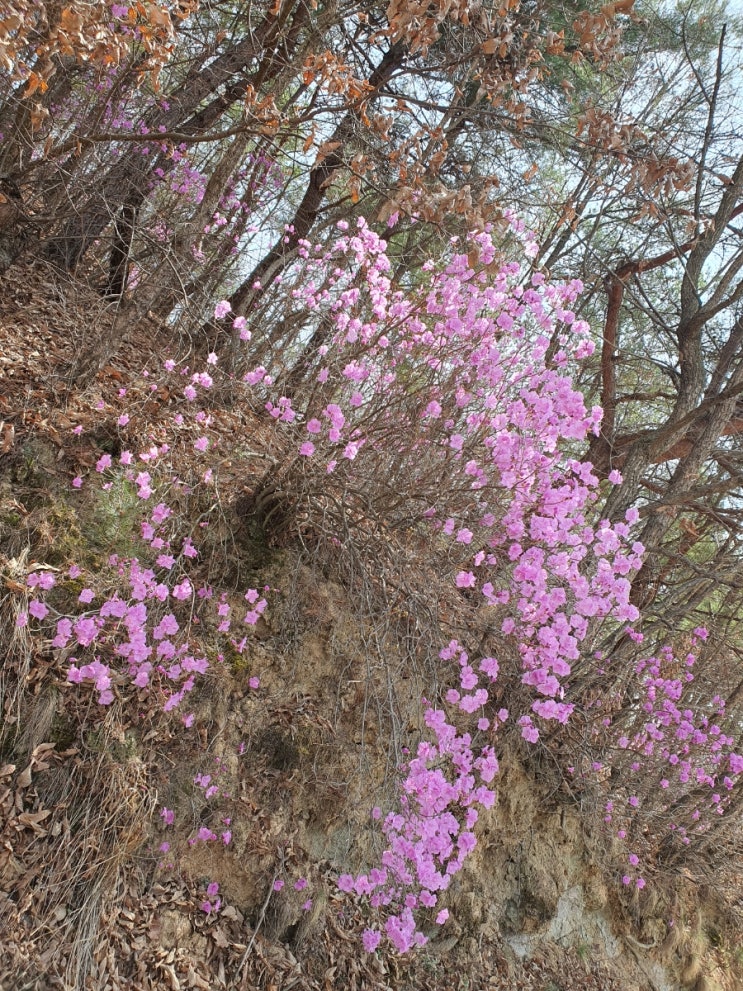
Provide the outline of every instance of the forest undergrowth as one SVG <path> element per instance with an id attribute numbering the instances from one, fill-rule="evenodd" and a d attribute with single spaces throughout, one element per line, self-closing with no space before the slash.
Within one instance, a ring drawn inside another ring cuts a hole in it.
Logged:
<path id="1" fill-rule="evenodd" d="M 0 983 L 4 990 L 176 988 L 737 991 L 742 977 L 743 695 L 743 462 L 741 16 L 726 0 L 631 0 L 362 2 L 347 0 L 0 1 Z"/>
<path id="2" fill-rule="evenodd" d="M 440 480 L 425 460 L 409 502 L 347 474 L 336 491 L 318 485 L 297 440 L 252 385 L 240 393 L 220 371 L 220 355 L 202 349 L 171 357 L 155 336 L 135 338 L 84 390 L 69 383 L 70 344 L 93 313 L 103 329 L 107 315 L 96 294 L 41 265 L 29 263 L 4 275 L 2 393 L 3 438 L 0 517 L 3 578 L 2 866 L 3 986 L 14 989 L 127 987 L 596 988 L 656 987 L 664 974 L 690 988 L 734 988 L 740 974 L 739 804 L 703 782 L 676 798 L 690 818 L 657 801 L 658 786 L 629 781 L 642 744 L 631 716 L 617 718 L 590 680 L 576 712 L 531 709 L 532 689 L 503 633 L 508 615 L 495 587 L 484 604 L 470 591 L 468 497 L 455 488 L 460 533 L 425 529 L 417 507 Z M 437 834 L 455 840 L 414 876 L 423 804 L 447 796 L 436 815 L 475 788 L 480 815 L 455 814 Z M 704 648 L 704 634 L 688 632 L 657 664 L 650 687 L 672 682 Z M 466 652 L 498 655 L 486 694 L 478 697 Z M 692 834 L 695 807 L 724 811 L 708 843 Z M 566 892 L 582 892 L 566 928 L 555 930 Z M 394 398 L 389 379 L 384 408 L 367 435 L 371 448 Z M 508 940 L 533 933 L 535 940 L 524 960 Z M 446 884 L 423 873 L 450 863 L 460 857 Z M 443 714 L 446 705 L 473 720 L 471 733 Z M 426 946 L 399 958 L 400 932 Z M 669 824 L 688 830 L 690 842 L 673 844 Z M 700 697 L 722 677 L 700 673 Z M 369 480 L 380 481 L 381 466 L 370 456 Z M 303 436 L 319 437 L 307 416 Z M 401 403 L 412 390 L 406 373 Z"/>

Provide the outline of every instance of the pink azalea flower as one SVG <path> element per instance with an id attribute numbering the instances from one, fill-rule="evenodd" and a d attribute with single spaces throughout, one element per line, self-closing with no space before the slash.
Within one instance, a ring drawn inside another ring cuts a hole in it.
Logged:
<path id="1" fill-rule="evenodd" d="M 28 613 L 34 618 L 38 620 L 43 620 L 47 615 L 49 611 L 45 603 L 37 599 L 34 599 L 29 602 Z"/>
<path id="2" fill-rule="evenodd" d="M 366 929 L 362 936 L 362 944 L 367 953 L 373 953 L 377 948 L 381 940 L 381 934 L 377 931 L 369 929 Z"/>

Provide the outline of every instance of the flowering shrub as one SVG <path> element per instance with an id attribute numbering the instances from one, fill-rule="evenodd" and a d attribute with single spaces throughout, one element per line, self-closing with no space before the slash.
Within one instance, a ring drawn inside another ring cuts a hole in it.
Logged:
<path id="1" fill-rule="evenodd" d="M 549 285 L 539 272 L 525 278 L 515 263 L 498 263 L 492 233 L 477 234 L 440 264 L 427 263 L 423 282 L 405 292 L 392 287 L 385 243 L 361 221 L 355 233 L 343 233 L 329 252 L 301 244 L 305 267 L 292 293 L 303 309 L 322 312 L 328 331 L 308 367 L 307 400 L 301 405 L 288 396 L 272 394 L 273 379 L 263 366 L 246 373 L 246 382 L 265 389 L 267 413 L 294 436 L 297 456 L 288 463 L 304 484 L 314 475 L 318 496 L 338 479 L 346 506 L 363 490 L 365 514 L 378 514 L 388 529 L 395 526 L 395 512 L 427 522 L 430 550 L 455 564 L 449 576 L 454 588 L 499 609 L 502 654 L 520 656 L 521 681 L 532 693 L 530 709 L 515 716 L 524 740 L 536 744 L 543 724 L 566 724 L 576 703 L 569 698 L 572 667 L 589 649 L 601 626 L 618 632 L 640 617 L 630 601 L 630 577 L 641 565 L 644 549 L 630 534 L 639 512 L 630 509 L 623 522 L 596 519 L 600 484 L 590 465 L 571 454 L 600 425 L 600 409 L 587 410 L 571 379 L 571 369 L 593 349 L 586 324 L 571 310 L 581 284 Z M 491 685 L 499 676 L 499 657 L 471 657 L 454 640 L 440 651 L 441 662 L 458 664 L 458 687 L 447 689 L 441 704 L 424 702 L 424 721 L 433 739 L 422 741 L 403 769 L 399 810 L 384 817 L 382 828 L 388 843 L 379 866 L 357 876 L 342 875 L 339 886 L 383 911 L 385 933 L 399 952 L 426 942 L 416 920 L 421 911 L 432 910 L 474 846 L 478 810 L 493 805 L 492 783 L 498 768 L 492 737 L 508 712 L 492 713 Z M 693 714 L 675 709 L 676 686 L 660 677 L 657 659 L 637 664 L 651 717 L 630 746 L 646 750 L 662 738 L 661 725 L 686 735 Z M 718 732 L 713 765 L 695 765 L 696 781 L 716 782 L 719 767 L 740 768 L 730 738 Z M 511 217 L 512 230 L 531 253 L 532 237 Z M 363 942 L 370 951 L 379 945 L 380 932 L 369 928 Z M 637 796 L 628 796 L 630 813 L 641 803 Z M 693 772 L 686 759 L 680 784 Z"/>
<path id="2" fill-rule="evenodd" d="M 192 637 L 195 627 L 209 619 L 219 635 L 231 632 L 233 608 L 224 592 L 216 598 L 214 590 L 192 578 L 190 572 L 200 553 L 191 534 L 182 532 L 188 524 L 167 501 L 194 489 L 173 474 L 167 456 L 173 454 L 169 442 L 154 443 L 137 454 L 126 448 L 118 457 L 116 466 L 111 455 L 104 452 L 94 466 L 104 490 L 111 488 L 114 478 L 122 478 L 136 493 L 142 507 L 138 537 L 143 555 L 126 559 L 114 553 L 97 575 L 86 575 L 79 565 L 72 564 L 66 577 L 74 581 L 87 580 L 98 589 L 86 587 L 78 595 L 79 610 L 74 615 L 58 615 L 51 598 L 41 596 L 52 591 L 58 580 L 53 571 L 33 571 L 26 581 L 33 594 L 26 611 L 19 613 L 18 625 L 26 625 L 30 618 L 40 623 L 57 614 L 52 646 L 68 654 L 68 681 L 93 684 L 100 705 L 108 705 L 114 700 L 114 687 L 129 682 L 134 689 L 144 690 L 156 683 L 162 688 L 165 712 L 175 710 L 210 666 L 201 638 Z M 244 593 L 247 608 L 241 623 L 253 627 L 266 608 L 267 600 L 254 588 Z M 190 413 L 192 431 L 201 434 L 192 445 L 198 455 L 206 451 L 210 442 L 201 432 L 209 427 L 209 417 L 201 410 Z M 188 403 L 196 399 L 198 389 L 209 389 L 213 378 L 206 372 L 193 374 L 183 391 Z M 183 414 L 177 413 L 170 428 L 176 433 L 190 428 Z M 210 468 L 193 485 L 208 486 L 213 478 Z M 232 644 L 239 653 L 244 649 L 245 638 Z M 124 413 L 117 422 L 126 427 L 130 417 Z M 77 489 L 84 484 L 79 475 L 71 483 Z M 166 372 L 174 372 L 174 362 L 166 361 Z M 187 726 L 193 717 L 185 716 Z"/>
<path id="3" fill-rule="evenodd" d="M 389 487 L 374 490 L 374 478 L 400 482 L 399 512 L 425 522 L 436 545 L 448 548 L 454 586 L 464 593 L 480 595 L 484 604 L 509 608 L 501 633 L 519 643 L 524 683 L 534 690 L 533 714 L 540 719 L 566 721 L 572 706 L 563 700 L 562 679 L 568 676 L 592 621 L 609 617 L 620 623 L 637 619 L 637 609 L 629 603 L 629 575 L 641 564 L 643 547 L 630 539 L 630 526 L 639 515 L 631 510 L 625 523 L 590 522 L 600 485 L 589 464 L 569 455 L 599 425 L 600 409 L 587 410 L 570 377 L 570 366 L 593 350 L 586 325 L 570 310 L 581 285 L 549 286 L 538 272 L 525 282 L 516 263 L 502 264 L 492 274 L 497 249 L 491 234 L 481 234 L 439 266 L 428 264 L 424 282 L 408 293 L 391 287 L 385 243 L 360 221 L 357 233 L 340 237 L 332 249 L 319 257 L 305 244 L 306 265 L 294 294 L 304 308 L 325 308 L 335 331 L 319 349 L 309 401 L 299 410 L 287 396 L 268 396 L 265 407 L 270 416 L 294 432 L 298 457 L 288 461 L 294 472 L 316 472 L 318 490 L 332 484 L 325 476 L 340 474 L 351 493 L 362 486 L 374 509 L 394 527 L 395 509 L 389 510 Z M 450 702 L 471 713 L 483 706 L 479 676 L 468 665 L 462 685 L 466 692 Z M 248 383 L 270 388 L 273 380 L 261 367 L 246 374 Z M 497 676 L 498 660 L 482 658 L 479 669 L 487 681 Z M 521 725 L 525 738 L 538 738 L 532 716 Z M 514 219 L 513 228 L 530 245 L 530 237 Z"/>
<path id="4" fill-rule="evenodd" d="M 709 698 L 698 689 L 694 672 L 708 634 L 704 628 L 697 628 L 686 638 L 688 648 L 681 657 L 668 645 L 661 647 L 656 656 L 643 657 L 635 663 L 631 687 L 636 699 L 630 704 L 618 697 L 601 707 L 607 714 L 595 722 L 592 773 L 600 775 L 610 762 L 615 782 L 603 809 L 605 826 L 625 844 L 628 870 L 622 878 L 624 884 L 646 885 L 639 871 L 658 862 L 705 838 L 731 804 L 734 787 L 743 771 L 743 758 L 735 750 L 735 737 L 723 730 L 726 720 L 726 704 L 719 694 Z M 634 638 L 642 643 L 642 634 L 634 633 Z"/>

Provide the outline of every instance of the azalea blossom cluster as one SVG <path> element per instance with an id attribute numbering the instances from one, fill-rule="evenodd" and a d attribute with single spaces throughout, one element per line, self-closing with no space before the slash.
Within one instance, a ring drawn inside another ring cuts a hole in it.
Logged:
<path id="1" fill-rule="evenodd" d="M 624 710 L 615 723 L 609 715 L 596 724 L 594 732 L 597 757 L 592 766 L 593 773 L 601 773 L 609 760 L 622 787 L 614 791 L 605 806 L 604 823 L 631 849 L 626 859 L 632 871 L 624 875 L 622 881 L 644 887 L 644 878 L 635 875 L 641 858 L 648 864 L 658 849 L 674 839 L 684 847 L 710 830 L 715 818 L 724 815 L 743 772 L 743 755 L 737 753 L 735 737 L 723 730 L 727 703 L 719 694 L 705 700 L 698 690 L 694 670 L 709 632 L 698 626 L 688 638 L 688 649 L 681 656 L 666 644 L 654 656 L 641 658 L 636 664 L 632 686 L 638 697 L 635 705 Z M 634 633 L 633 638 L 642 642 L 642 634 Z"/>
<path id="2" fill-rule="evenodd" d="M 639 612 L 629 601 L 629 575 L 642 564 L 643 547 L 630 538 L 636 510 L 620 523 L 591 520 L 600 485 L 591 465 L 569 455 L 600 424 L 600 409 L 587 410 L 571 379 L 571 366 L 592 351 L 587 325 L 570 309 L 582 287 L 579 282 L 550 286 L 539 272 L 525 278 L 515 263 L 496 264 L 496 244 L 492 233 L 477 234 L 439 266 L 425 265 L 425 282 L 406 292 L 392 287 L 385 242 L 361 220 L 354 234 L 343 233 L 327 252 L 304 242 L 305 269 L 293 294 L 305 309 L 325 310 L 335 331 L 319 349 L 310 405 L 298 410 L 290 397 L 267 395 L 266 412 L 297 437 L 297 453 L 322 477 L 337 473 L 361 486 L 377 476 L 405 482 L 405 513 L 415 509 L 441 547 L 450 544 L 449 558 L 461 562 L 451 576 L 456 588 L 504 611 L 501 633 L 518 644 L 525 684 L 534 690 L 533 714 L 540 719 L 566 721 L 571 711 L 562 688 L 593 622 L 611 617 L 617 623 L 636 621 Z M 458 707 L 470 712 L 482 705 L 477 685 L 492 678 L 484 668 L 480 675 L 469 675 Z M 246 374 L 250 384 L 271 388 L 273 380 L 262 367 Z M 521 726 L 526 739 L 537 740 L 538 728 L 529 715 Z M 513 218 L 514 231 L 531 244 L 531 235 Z M 489 664 L 494 679 L 499 664 L 495 658 Z M 225 316 L 225 304 L 217 304 L 218 315 Z"/>
<path id="3" fill-rule="evenodd" d="M 138 558 L 124 561 L 113 555 L 108 559 L 116 589 L 97 604 L 92 590 L 86 587 L 80 594 L 78 602 L 92 607 L 73 616 L 60 616 L 56 622 L 56 632 L 51 642 L 53 647 L 75 655 L 69 657 L 68 681 L 76 684 L 91 683 L 97 691 L 99 705 L 109 705 L 114 699 L 113 687 L 117 676 L 107 658 L 114 656 L 122 659 L 127 677 L 135 688 L 147 689 L 155 675 L 164 684 L 173 684 L 165 690 L 164 712 L 176 709 L 195 685 L 196 677 L 205 674 L 211 664 L 205 655 L 193 647 L 188 629 L 190 620 L 180 622 L 171 608 L 177 609 L 177 603 L 188 603 L 189 613 L 199 599 L 209 600 L 213 591 L 205 586 L 195 589 L 187 575 L 173 581 L 159 570 L 172 567 L 174 562 L 154 568 L 143 568 Z M 19 613 L 18 626 L 25 626 L 31 617 L 38 621 L 46 620 L 53 607 L 37 596 L 29 601 L 28 611 Z M 243 618 L 244 624 L 255 625 L 267 602 L 254 588 L 245 594 L 256 608 L 249 609 Z M 50 590 L 57 584 L 57 576 L 49 571 L 31 573 L 28 579 L 32 587 Z M 76 579 L 82 575 L 81 569 L 73 564 L 66 577 Z M 218 616 L 225 617 L 231 607 L 221 601 L 217 607 Z M 218 629 L 229 630 L 229 620 L 221 617 Z M 235 647 L 244 647 L 244 640 Z"/>
<path id="4" fill-rule="evenodd" d="M 58 583 L 58 575 L 49 569 L 30 572 L 26 583 L 32 595 L 27 608 L 18 614 L 17 625 L 26 626 L 30 619 L 42 623 L 57 615 L 51 645 L 68 657 L 68 681 L 77 684 L 90 683 L 96 688 L 99 705 L 109 705 L 113 701 L 115 683 L 129 682 L 135 689 L 146 690 L 156 680 L 165 697 L 163 708 L 167 712 L 177 709 L 211 663 L 192 631 L 200 622 L 211 621 L 219 634 L 234 633 L 236 620 L 242 628 L 255 626 L 268 604 L 260 590 L 250 588 L 243 594 L 247 610 L 235 620 L 235 609 L 224 592 L 216 596 L 213 587 L 199 583 L 189 572 L 200 555 L 192 534 L 180 532 L 184 523 L 167 500 L 190 489 L 183 481 L 172 475 L 165 456 L 172 453 L 169 442 L 146 445 L 138 454 L 126 448 L 116 459 L 104 452 L 94 465 L 104 491 L 109 491 L 116 480 L 133 490 L 142 507 L 137 537 L 143 546 L 142 556 L 126 558 L 111 554 L 104 569 L 90 576 L 77 564 L 70 566 L 64 585 L 89 579 L 90 585 L 79 592 L 76 613 L 59 615 L 49 594 Z M 193 409 L 187 416 L 177 412 L 171 426 L 174 435 L 181 429 L 199 434 L 192 446 L 198 457 L 209 449 L 209 416 L 202 410 Z M 182 395 L 192 405 L 200 391 L 212 387 L 212 376 L 207 372 L 190 373 L 167 359 L 164 371 L 189 376 Z M 245 636 L 232 640 L 233 649 L 242 654 L 248 640 Z M 198 484 L 209 486 L 213 472 L 207 467 Z M 117 422 L 122 429 L 130 423 L 129 414 L 120 415 Z M 81 488 L 84 480 L 79 475 L 71 481 L 74 488 Z M 216 355 L 209 355 L 207 366 L 216 364 Z M 193 715 L 183 716 L 186 727 L 193 721 Z M 258 687 L 258 678 L 251 678 L 250 687 Z"/>
<path id="5" fill-rule="evenodd" d="M 474 827 L 479 817 L 478 808 L 491 808 L 495 800 L 495 791 L 489 786 L 497 774 L 499 765 L 493 747 L 488 745 L 475 749 L 471 734 L 463 732 L 448 720 L 445 711 L 424 701 L 426 725 L 435 741 L 420 741 L 415 757 L 408 761 L 400 792 L 400 810 L 386 815 L 382 828 L 388 842 L 380 866 L 358 876 L 342 875 L 338 883 L 341 890 L 369 898 L 370 905 L 377 909 L 393 908 L 387 912 L 384 928 L 391 943 L 400 953 L 425 944 L 426 938 L 417 925 L 416 910 L 431 910 L 437 906 L 439 894 L 447 889 L 453 875 L 461 869 L 467 856 L 476 846 Z M 370 952 L 379 945 L 382 933 L 370 927 L 364 934 L 364 945 Z M 435 915 L 436 923 L 442 925 L 449 917 L 448 909 L 442 909 Z M 460 647 L 454 642 L 442 652 L 442 659 Z M 467 681 L 466 662 L 460 660 L 462 682 Z M 502 709 L 494 721 L 506 721 L 508 713 Z M 487 730 L 490 721 L 481 717 L 478 728 Z M 373 817 L 381 819 L 381 810 L 374 808 Z"/>
<path id="6" fill-rule="evenodd" d="M 245 382 L 264 391 L 266 413 L 294 437 L 303 476 L 340 477 L 346 493 L 363 487 L 366 508 L 374 507 L 374 480 L 381 478 L 407 495 L 403 509 L 428 523 L 432 548 L 459 562 L 450 575 L 455 588 L 497 610 L 504 656 L 520 656 L 521 681 L 533 694 L 530 709 L 515 716 L 525 741 L 538 741 L 541 722 L 566 723 L 575 705 L 568 697 L 572 667 L 585 653 L 602 622 L 617 630 L 639 618 L 630 598 L 630 577 L 641 565 L 645 548 L 631 537 L 638 511 L 615 523 L 596 517 L 601 485 L 591 466 L 572 453 L 600 426 L 601 409 L 588 410 L 571 377 L 577 362 L 592 353 L 589 329 L 572 308 L 582 287 L 578 281 L 551 286 L 540 272 L 524 274 L 516 263 L 501 261 L 492 231 L 473 235 L 438 264 L 426 263 L 422 281 L 404 290 L 393 287 L 386 243 L 361 220 L 352 234 L 346 226 L 330 250 L 300 242 L 304 271 L 294 282 L 293 299 L 331 326 L 312 358 L 310 402 L 301 409 L 291 397 L 272 393 L 273 378 L 263 366 L 246 373 Z M 425 702 L 423 719 L 434 741 L 424 740 L 403 770 L 399 809 L 383 819 L 388 845 L 379 866 L 355 877 L 343 874 L 339 885 L 381 911 L 385 934 L 399 952 L 426 942 L 416 919 L 432 909 L 474 845 L 478 809 L 493 805 L 492 781 L 498 766 L 491 740 L 500 718 L 491 712 L 490 687 L 498 677 L 502 658 L 470 656 L 454 641 L 441 651 L 441 660 L 459 662 L 459 686 L 447 689 L 442 706 Z M 511 217 L 511 229 L 529 256 L 534 237 Z M 488 743 L 478 743 L 461 725 L 475 718 Z M 380 930 L 368 929 L 363 944 L 372 951 L 380 944 Z M 229 304 L 221 303 L 216 316 L 227 316 Z M 440 910 L 435 917 L 440 925 L 448 915 Z M 616 470 L 609 483 L 622 483 Z"/>

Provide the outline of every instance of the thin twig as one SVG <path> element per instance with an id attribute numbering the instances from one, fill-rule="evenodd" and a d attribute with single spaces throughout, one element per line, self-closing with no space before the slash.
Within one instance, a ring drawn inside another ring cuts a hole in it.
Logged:
<path id="1" fill-rule="evenodd" d="M 269 887 L 268 893 L 260 911 L 259 917 L 252 936 L 238 965 L 235 974 L 235 978 L 238 979 L 254 944 L 260 928 L 264 921 L 266 912 L 272 895 L 274 890 L 274 885 L 278 877 L 276 873 Z"/>

